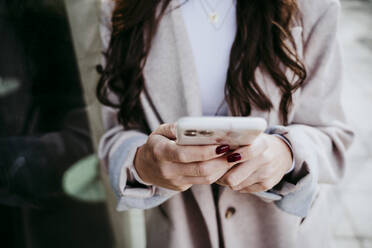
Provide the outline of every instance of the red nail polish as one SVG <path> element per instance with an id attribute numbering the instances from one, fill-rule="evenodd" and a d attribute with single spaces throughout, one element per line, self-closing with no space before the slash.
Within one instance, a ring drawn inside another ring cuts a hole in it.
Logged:
<path id="1" fill-rule="evenodd" d="M 216 154 L 222 154 L 228 152 L 230 149 L 229 145 L 222 145 L 216 148 Z"/>
<path id="2" fill-rule="evenodd" d="M 229 163 L 236 162 L 242 159 L 241 155 L 238 153 L 234 153 L 230 155 L 227 157 L 227 160 Z"/>

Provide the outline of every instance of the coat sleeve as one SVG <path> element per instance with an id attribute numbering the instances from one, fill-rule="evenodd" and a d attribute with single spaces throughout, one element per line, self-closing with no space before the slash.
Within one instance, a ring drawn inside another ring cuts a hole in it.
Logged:
<path id="1" fill-rule="evenodd" d="M 315 197 L 319 184 L 334 184 L 343 176 L 345 164 L 345 153 L 353 138 L 353 133 L 346 124 L 341 102 L 342 75 L 343 71 L 337 34 L 340 6 L 339 1 L 329 1 L 329 5 L 324 10 L 317 19 L 311 20 L 304 20 L 306 26 L 304 36 L 304 61 L 307 69 L 308 77 L 301 90 L 301 94 L 295 108 L 294 120 L 287 126 L 272 127 L 271 133 L 279 133 L 285 136 L 290 142 L 293 148 L 293 154 L 296 162 L 294 170 L 284 178 L 281 183 L 274 188 L 273 192 L 281 195 L 282 199 L 276 202 L 277 206 L 285 211 L 302 217 L 306 216 Z M 310 21 L 314 24 L 309 25 Z"/>
<path id="2" fill-rule="evenodd" d="M 98 151 L 102 166 L 104 166 L 109 176 L 111 186 L 118 200 L 117 210 L 122 211 L 134 208 L 141 209 L 146 209 L 155 207 L 163 203 L 178 192 L 160 187 L 143 183 L 138 176 L 135 170 L 133 162 L 138 148 L 147 142 L 148 135 L 136 130 L 126 130 L 116 122 L 116 111 L 108 107 L 103 107 L 102 113 L 106 132 L 101 138 Z"/>

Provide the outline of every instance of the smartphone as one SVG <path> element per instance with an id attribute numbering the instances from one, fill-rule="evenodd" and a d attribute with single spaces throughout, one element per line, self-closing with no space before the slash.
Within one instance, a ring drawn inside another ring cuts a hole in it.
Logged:
<path id="1" fill-rule="evenodd" d="M 177 136 L 176 143 L 180 145 L 201 145 L 224 144 L 230 145 L 231 148 L 252 144 L 257 137 L 267 128 L 267 124 L 265 119 L 256 117 L 182 117 L 177 122 Z"/>

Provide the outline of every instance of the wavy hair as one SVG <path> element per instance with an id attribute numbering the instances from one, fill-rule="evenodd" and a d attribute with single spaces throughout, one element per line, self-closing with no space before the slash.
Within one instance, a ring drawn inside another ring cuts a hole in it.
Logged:
<path id="1" fill-rule="evenodd" d="M 298 13 L 297 0 L 237 0 L 237 33 L 230 54 L 229 65 L 225 87 L 225 97 L 233 116 L 249 116 L 253 106 L 263 111 L 268 111 L 274 107 L 269 95 L 265 94 L 256 81 L 255 73 L 258 68 L 265 70 L 270 75 L 282 94 L 279 109 L 283 125 L 288 123 L 288 115 L 292 102 L 292 96 L 295 91 L 302 86 L 306 78 L 306 70 L 297 52 L 294 40 L 290 32 L 294 20 Z M 107 62 L 105 67 L 100 71 L 101 75 L 97 88 L 97 97 L 102 104 L 118 109 L 118 120 L 126 128 L 136 128 L 144 130 L 147 126 L 144 117 L 139 98 L 140 94 L 144 87 L 144 80 L 143 71 L 157 27 L 171 0 L 115 0 L 115 7 L 112 18 L 112 34 L 108 49 L 104 54 Z M 114 102 L 109 97 L 107 92 L 114 92 L 120 101 Z M 296 76 L 289 80 L 285 72 L 287 68 Z"/>

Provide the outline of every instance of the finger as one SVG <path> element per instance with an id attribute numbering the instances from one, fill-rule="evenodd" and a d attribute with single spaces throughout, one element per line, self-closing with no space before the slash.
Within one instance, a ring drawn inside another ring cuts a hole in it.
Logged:
<path id="1" fill-rule="evenodd" d="M 181 186 L 169 185 L 170 184 L 163 186 L 159 186 L 161 187 L 176 191 L 182 192 L 187 190 L 193 185 L 179 185 Z"/>
<path id="2" fill-rule="evenodd" d="M 183 177 L 180 179 L 179 180 L 181 184 L 185 184 L 200 185 L 210 185 L 216 182 L 222 173 L 221 172 L 212 176 L 204 177 L 197 177 L 187 176 Z"/>
<path id="3" fill-rule="evenodd" d="M 173 169 L 178 172 L 176 174 L 181 175 L 187 177 L 213 177 L 214 175 L 218 175 L 218 179 L 219 178 L 228 171 L 231 167 L 232 166 L 228 163 L 227 163 L 225 158 L 221 157 L 222 158 L 218 158 L 211 160 L 203 162 L 181 163 L 174 163 L 173 165 Z"/>
<path id="4" fill-rule="evenodd" d="M 227 161 L 230 163 L 235 164 L 245 162 L 250 160 L 258 156 L 262 153 L 267 149 L 267 145 L 264 139 L 257 139 L 252 145 L 246 146 L 241 147 L 237 149 L 231 154 L 227 157 Z"/>
<path id="5" fill-rule="evenodd" d="M 267 190 L 272 188 L 275 185 L 281 181 L 282 177 L 282 176 L 281 172 L 277 170 L 275 164 L 268 162 L 266 162 L 257 168 L 257 170 L 249 177 L 241 183 L 241 184 L 234 187 L 234 190 L 239 190 L 243 188 L 254 184 L 259 183 L 263 184 L 266 188 Z"/>
<path id="6" fill-rule="evenodd" d="M 240 191 L 253 185 L 256 184 L 262 183 L 262 179 L 261 181 L 259 175 L 259 170 L 257 170 L 239 184 L 232 187 L 231 188 L 236 191 Z"/>
<path id="7" fill-rule="evenodd" d="M 238 192 L 245 191 L 249 191 L 248 193 L 252 192 L 248 190 L 254 185 L 258 184 L 262 186 L 260 191 L 266 191 L 271 189 L 280 181 L 274 174 L 274 177 L 269 177 L 263 178 L 264 172 L 258 170 L 250 177 L 237 186 L 235 186 L 233 190 L 240 191 Z"/>
<path id="8" fill-rule="evenodd" d="M 188 163 L 206 161 L 214 159 L 222 156 L 229 151 L 229 146 L 225 145 L 195 145 L 185 146 L 176 144 L 174 141 L 170 141 L 165 144 L 163 153 L 167 157 L 168 161 L 171 161 L 181 163 Z"/>
<path id="9" fill-rule="evenodd" d="M 257 184 L 254 184 L 239 191 L 241 193 L 251 193 L 262 192 L 267 190 L 265 186 L 264 185 L 260 183 L 255 183 Z"/>
<path id="10" fill-rule="evenodd" d="M 164 136 L 168 138 L 169 139 L 175 140 L 176 138 L 176 123 L 167 123 L 159 126 L 153 133 L 154 134 L 156 134 Z"/>
<path id="11" fill-rule="evenodd" d="M 253 174 L 261 167 L 266 165 L 264 160 L 263 162 L 260 157 L 255 157 L 253 159 L 236 165 L 226 173 L 223 177 L 218 180 L 218 182 L 224 185 L 229 186 L 233 188 L 241 183 L 248 178 Z"/>
<path id="12" fill-rule="evenodd" d="M 177 181 L 177 183 L 170 183 L 170 181 L 160 181 L 162 182 L 157 182 L 153 184 L 155 185 L 164 188 L 176 191 L 178 191 L 182 192 L 188 189 L 193 185 L 191 184 L 182 184 Z"/>

